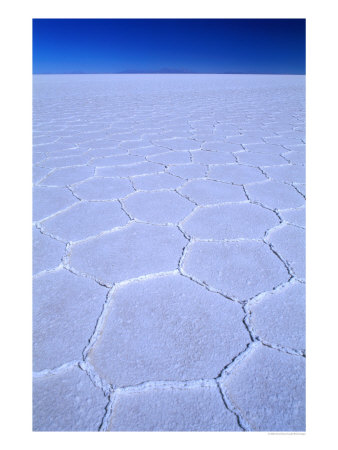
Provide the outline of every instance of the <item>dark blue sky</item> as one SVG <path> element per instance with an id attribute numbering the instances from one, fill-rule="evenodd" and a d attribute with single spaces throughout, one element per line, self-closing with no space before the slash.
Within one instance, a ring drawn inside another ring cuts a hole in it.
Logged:
<path id="1" fill-rule="evenodd" d="M 305 74 L 305 19 L 33 19 L 33 73 L 84 73 L 161 72 L 232 73 L 282 73 Z"/>

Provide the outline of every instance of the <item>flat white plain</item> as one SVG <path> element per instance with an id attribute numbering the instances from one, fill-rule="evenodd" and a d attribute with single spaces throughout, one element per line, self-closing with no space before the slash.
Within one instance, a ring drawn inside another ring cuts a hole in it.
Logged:
<path id="1" fill-rule="evenodd" d="M 255 75 L 34 75 L 34 123 L 33 154 L 35 266 L 34 289 L 34 430 L 169 430 L 214 430 L 301 431 L 305 429 L 304 364 L 304 308 L 299 287 L 304 285 L 304 222 L 298 220 L 305 203 L 305 121 L 303 76 Z M 286 324 L 268 332 L 261 323 Z M 293 294 L 295 307 L 288 308 Z M 88 405 L 93 413 L 87 416 Z"/>

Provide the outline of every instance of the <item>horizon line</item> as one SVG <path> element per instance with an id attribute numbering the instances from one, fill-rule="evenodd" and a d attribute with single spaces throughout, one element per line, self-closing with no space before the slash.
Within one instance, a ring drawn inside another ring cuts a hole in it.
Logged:
<path id="1" fill-rule="evenodd" d="M 125 71 L 127 72 L 33 72 L 32 75 L 88 75 L 92 74 L 101 75 L 148 75 L 152 74 L 163 75 L 192 75 L 190 74 L 199 75 L 201 74 L 214 75 L 218 74 L 223 75 L 302 75 L 306 76 L 306 73 L 284 72 L 131 72 Z"/>

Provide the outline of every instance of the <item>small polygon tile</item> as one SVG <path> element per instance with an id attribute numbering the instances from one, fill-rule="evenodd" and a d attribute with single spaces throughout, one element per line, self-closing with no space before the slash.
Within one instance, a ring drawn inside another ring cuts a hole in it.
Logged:
<path id="1" fill-rule="evenodd" d="M 48 159 L 53 158 L 58 158 L 73 157 L 77 157 L 85 155 L 87 155 L 87 153 L 82 149 L 75 148 L 71 149 L 66 149 L 68 150 L 50 152 L 46 153 Z M 88 161 L 90 157 L 89 155 L 88 159 Z"/>
<path id="2" fill-rule="evenodd" d="M 167 168 L 168 172 L 174 175 L 184 179 L 199 178 L 205 177 L 207 169 L 207 167 L 200 164 L 180 164 L 178 165 L 170 165 L 168 169 Z"/>
<path id="3" fill-rule="evenodd" d="M 269 248 L 266 244 L 260 242 L 250 241 L 239 241 L 237 242 L 196 242 L 191 245 L 187 254 L 183 262 L 183 269 L 185 273 L 214 288 L 219 290 L 224 294 L 232 298 L 243 301 L 253 297 L 262 292 L 270 290 L 289 279 L 288 273 L 284 265 L 274 253 Z"/>
<path id="4" fill-rule="evenodd" d="M 200 149 L 200 144 L 197 142 L 191 139 L 185 138 L 175 138 L 173 139 L 164 139 L 153 141 L 155 144 L 173 150 L 181 151 L 182 150 L 195 150 Z"/>
<path id="5" fill-rule="evenodd" d="M 72 167 L 60 168 L 55 170 L 42 181 L 40 183 L 41 185 L 48 186 L 67 186 L 86 179 L 94 175 L 94 167 L 82 166 Z"/>
<path id="6" fill-rule="evenodd" d="M 225 122 L 221 119 L 219 119 L 223 121 L 216 124 L 215 125 L 215 131 L 224 131 L 234 133 L 238 132 L 237 128 L 233 125 L 229 123 L 223 123 Z"/>
<path id="7" fill-rule="evenodd" d="M 117 282 L 153 273 L 175 270 L 183 248 L 187 241 L 177 227 L 171 226 L 162 226 L 134 223 L 122 229 L 85 242 L 74 245 L 72 251 L 69 264 L 81 272 L 88 273 L 108 283 Z"/>
<path id="8" fill-rule="evenodd" d="M 253 204 L 249 203 L 237 203 L 222 205 L 217 205 L 209 207 L 199 208 L 191 215 L 187 219 L 182 226 L 183 230 L 189 235 L 201 239 L 212 239 L 216 240 L 244 238 L 250 239 L 263 238 L 265 231 L 279 224 L 279 219 L 274 213 L 257 205 Z"/>
<path id="9" fill-rule="evenodd" d="M 291 224 L 302 227 L 305 227 L 306 217 L 305 213 L 305 209 L 303 206 L 302 208 L 286 210 L 284 211 L 280 211 L 279 213 L 283 220 Z"/>
<path id="10" fill-rule="evenodd" d="M 295 139 L 301 139 L 301 140 L 305 138 L 305 132 L 303 131 L 289 130 L 287 131 L 279 131 L 278 134 L 283 137 L 285 137 L 289 140 L 290 138 Z M 272 137 L 277 137 L 275 136 L 269 136 Z"/>
<path id="11" fill-rule="evenodd" d="M 63 255 L 65 251 L 65 244 L 43 234 L 35 228 L 33 230 L 33 274 L 36 274 L 42 271 L 47 270 L 53 269 L 60 265 L 62 260 Z"/>
<path id="12" fill-rule="evenodd" d="M 172 152 L 162 153 L 157 155 L 153 155 L 148 158 L 150 161 L 159 163 L 164 165 L 186 163 L 190 163 L 191 161 L 191 156 L 189 152 L 185 151 L 179 151 L 181 152 L 174 151 L 170 151 Z"/>
<path id="13" fill-rule="evenodd" d="M 37 147 L 41 150 L 40 151 L 47 153 L 57 151 L 73 150 L 74 149 L 78 147 L 70 145 L 59 141 L 56 141 L 58 142 L 45 144 L 44 145 Z"/>
<path id="14" fill-rule="evenodd" d="M 211 130 L 205 130 L 204 132 L 202 131 L 192 131 L 191 136 L 192 139 L 199 142 L 201 146 L 204 141 L 211 141 L 215 138 Z"/>
<path id="15" fill-rule="evenodd" d="M 199 150 L 201 151 L 196 151 L 192 152 L 192 158 L 194 163 L 213 164 L 220 164 L 233 163 L 235 162 L 235 158 L 231 153 L 217 152 L 213 151 L 209 151 Z"/>
<path id="16" fill-rule="evenodd" d="M 216 127 L 214 132 L 213 135 L 214 139 L 220 139 L 225 140 L 230 137 L 237 136 L 239 136 L 241 133 L 237 130 L 228 129 L 224 128 L 225 129 L 219 129 Z"/>
<path id="17" fill-rule="evenodd" d="M 182 194 L 186 195 L 191 199 L 200 205 L 212 204 L 226 202 L 236 202 L 245 201 L 246 197 L 242 187 L 206 179 L 204 180 L 193 180 L 188 182 L 181 188 L 179 190 Z"/>
<path id="18" fill-rule="evenodd" d="M 124 165 L 134 164 L 140 162 L 144 162 L 144 158 L 140 156 L 132 155 L 126 154 L 128 155 L 115 155 L 103 157 L 95 158 L 91 159 L 90 164 L 95 166 L 98 167 L 106 167 Z"/>
<path id="19" fill-rule="evenodd" d="M 134 149 L 138 148 L 147 147 L 151 144 L 148 140 L 138 139 L 134 140 L 129 140 L 125 142 L 121 142 L 118 144 L 118 148 L 121 148 L 129 150 L 130 149 Z"/>
<path id="20" fill-rule="evenodd" d="M 300 356 L 292 355 L 263 346 L 259 346 L 239 364 L 235 367 L 231 373 L 223 382 L 226 393 L 232 403 L 251 426 L 254 431 L 305 431 L 305 359 Z"/>
<path id="21" fill-rule="evenodd" d="M 265 168 L 264 170 L 269 177 L 277 181 L 292 183 L 292 182 L 301 183 L 305 183 L 305 167 L 301 165 L 293 165 L 289 164 L 282 166 L 273 166 Z"/>
<path id="22" fill-rule="evenodd" d="M 129 220 L 128 216 L 121 208 L 120 204 L 116 201 L 102 202 L 88 202 L 82 201 L 75 205 L 71 208 L 52 217 L 42 222 L 43 230 L 67 242 L 80 240 L 88 237 L 97 235 L 104 231 L 110 230 L 116 227 L 125 225 Z"/>
<path id="23" fill-rule="evenodd" d="M 123 197 L 133 192 L 134 191 L 131 184 L 129 180 L 116 177 L 116 178 L 95 177 L 75 185 L 72 188 L 73 192 L 80 198 L 84 200 L 111 200 Z"/>
<path id="24" fill-rule="evenodd" d="M 305 163 L 305 152 L 294 151 L 284 152 L 283 155 L 284 157 L 293 164 L 299 164 L 304 165 Z"/>
<path id="25" fill-rule="evenodd" d="M 130 155 L 144 156 L 142 157 L 163 153 L 167 153 L 169 149 L 152 145 L 150 146 L 143 147 L 137 148 L 133 148 L 129 150 Z"/>
<path id="26" fill-rule="evenodd" d="M 113 130 L 111 130 L 111 132 L 109 135 L 111 139 L 117 143 L 121 143 L 123 141 L 127 142 L 129 141 L 138 140 L 140 137 L 139 133 L 133 134 L 135 133 L 126 132 L 122 132 L 124 131 L 120 130 L 117 132 L 113 132 Z"/>
<path id="27" fill-rule="evenodd" d="M 131 178 L 133 185 L 137 190 L 145 190 L 168 189 L 175 189 L 179 187 L 184 181 L 168 173 L 159 173 L 155 174 L 135 176 Z"/>
<path id="28" fill-rule="evenodd" d="M 270 137 L 266 138 L 267 143 L 284 145 L 294 145 L 301 144 L 302 142 L 302 140 L 298 137 L 293 138 L 289 137 L 281 136 L 272 136 L 274 137 Z"/>
<path id="29" fill-rule="evenodd" d="M 197 387 L 187 388 L 155 388 L 150 390 L 135 392 L 122 392 L 117 394 L 115 406 L 109 427 L 109 431 L 241 431 L 235 415 L 225 408 L 217 387 Z"/>
<path id="30" fill-rule="evenodd" d="M 226 165 L 217 165 L 211 166 L 208 176 L 209 178 L 230 183 L 241 184 L 253 183 L 263 181 L 267 179 L 258 168 L 254 167 L 245 166 L 236 164 L 228 164 Z"/>
<path id="31" fill-rule="evenodd" d="M 262 137 L 266 137 L 268 131 L 260 129 L 257 125 L 256 129 L 255 127 L 251 127 L 247 125 L 243 128 L 241 130 L 242 136 L 253 138 L 258 138 L 258 143 L 260 143 L 262 139 Z"/>
<path id="32" fill-rule="evenodd" d="M 117 148 L 121 146 L 116 143 L 116 140 L 110 139 L 112 140 L 98 140 L 98 139 L 91 142 L 90 141 L 89 146 L 92 151 L 104 149 L 108 149 L 109 150 L 114 149 L 114 153 L 116 151 L 117 154 Z"/>
<path id="33" fill-rule="evenodd" d="M 142 162 L 134 164 L 108 167 L 98 167 L 96 170 L 96 175 L 104 177 L 126 177 L 143 174 L 155 173 L 163 171 L 163 167 L 161 165 L 149 162 Z"/>
<path id="34" fill-rule="evenodd" d="M 41 220 L 66 208 L 78 202 L 78 201 L 72 194 L 68 189 L 61 187 L 54 187 L 34 186 L 33 191 L 33 220 L 36 221 Z"/>
<path id="35" fill-rule="evenodd" d="M 57 271 L 43 274 L 34 279 L 33 290 L 33 364 L 36 371 L 55 368 L 69 361 L 81 359 L 83 350 L 88 343 L 88 340 L 94 331 L 96 322 L 102 310 L 107 290 L 93 281 L 70 273 L 62 269 Z"/>
<path id="36" fill-rule="evenodd" d="M 229 153 L 243 150 L 243 149 L 240 144 L 225 143 L 224 139 L 223 141 L 216 141 L 204 142 L 202 145 L 202 150 L 216 151 L 221 152 L 227 152 Z"/>
<path id="37" fill-rule="evenodd" d="M 243 135 L 235 136 L 230 136 L 225 139 L 226 144 L 227 143 L 248 144 L 256 143 L 260 143 L 264 142 L 262 138 L 262 137 L 254 135 L 246 134 L 241 134 Z"/>
<path id="38" fill-rule="evenodd" d="M 90 156 L 79 155 L 77 156 L 68 156 L 66 155 L 62 157 L 53 157 L 47 158 L 39 163 L 40 167 L 55 168 L 61 168 L 71 166 L 82 166 L 87 164 L 90 159 Z"/>
<path id="39" fill-rule="evenodd" d="M 295 145 L 291 144 L 286 144 L 284 147 L 289 150 L 292 151 L 298 151 L 304 154 L 305 153 L 306 145 L 304 144 L 299 144 Z"/>
<path id="40" fill-rule="evenodd" d="M 125 208 L 132 217 L 142 221 L 159 224 L 176 223 L 183 219 L 186 216 L 194 209 L 194 204 L 181 196 L 175 192 L 169 191 L 151 191 L 147 192 L 136 192 L 127 197 L 123 202 Z"/>
<path id="41" fill-rule="evenodd" d="M 33 431 L 98 431 L 100 425 L 105 412 L 107 401 L 102 391 L 93 385 L 88 376 L 79 367 L 75 367 L 66 372 L 35 379 L 33 386 Z"/>
<path id="42" fill-rule="evenodd" d="M 274 155 L 283 153 L 285 149 L 280 145 L 272 144 L 267 144 L 263 143 L 261 144 L 248 144 L 244 145 L 245 149 L 250 152 L 257 153 L 271 154 Z"/>
<path id="43" fill-rule="evenodd" d="M 287 161 L 278 154 L 273 154 L 246 152 L 241 152 L 236 155 L 240 163 L 245 164 L 256 166 L 261 166 L 280 165 L 284 165 Z"/>
<path id="44" fill-rule="evenodd" d="M 283 209 L 301 207 L 304 203 L 304 198 L 291 186 L 278 182 L 272 181 L 268 181 L 264 183 L 249 185 L 245 187 L 247 193 L 251 201 L 258 202 L 272 209 Z"/>
<path id="45" fill-rule="evenodd" d="M 125 149 L 118 148 L 115 146 L 116 147 L 106 148 L 94 148 L 89 150 L 86 154 L 92 158 L 118 156 L 128 155 L 128 151 Z"/>
<path id="46" fill-rule="evenodd" d="M 114 385 L 121 386 L 136 385 L 145 381 L 166 380 L 182 381 L 191 379 L 214 378 L 231 359 L 246 348 L 250 338 L 242 322 L 243 313 L 239 304 L 226 300 L 218 294 L 210 292 L 196 283 L 178 274 L 137 281 L 122 286 L 114 292 L 110 311 L 99 339 L 90 353 L 89 359 L 101 377 Z"/>
<path id="47" fill-rule="evenodd" d="M 305 278 L 305 231 L 301 228 L 291 225 L 285 225 L 284 227 L 271 231 L 268 238 L 269 241 L 280 256 L 286 260 L 300 280 Z"/>
<path id="48" fill-rule="evenodd" d="M 301 283 L 296 283 L 292 284 L 288 283 L 285 288 L 268 294 L 258 303 L 251 306 L 251 319 L 255 334 L 269 344 L 274 344 L 298 350 L 305 350 L 305 286 Z"/>

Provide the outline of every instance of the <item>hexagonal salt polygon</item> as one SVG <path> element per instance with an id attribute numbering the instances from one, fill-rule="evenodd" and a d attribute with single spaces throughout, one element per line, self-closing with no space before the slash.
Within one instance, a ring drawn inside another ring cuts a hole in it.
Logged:
<path id="1" fill-rule="evenodd" d="M 74 367 L 65 372 L 40 378 L 34 379 L 33 388 L 33 431 L 98 431 L 100 425 L 105 412 L 107 401 L 103 393 L 99 388 L 95 387 L 87 375 L 77 367 Z"/>
<path id="2" fill-rule="evenodd" d="M 175 165 L 170 165 L 167 170 L 170 173 L 176 176 L 180 177 L 184 179 L 201 178 L 205 176 L 206 175 L 207 167 L 200 164 L 179 164 Z"/>
<path id="3" fill-rule="evenodd" d="M 251 306 L 251 320 L 255 333 L 266 342 L 270 344 L 275 344 L 289 348 L 300 350 L 305 350 L 305 288 L 304 284 L 298 283 L 292 284 L 288 283 L 283 289 L 265 295 L 260 302 Z"/>
<path id="4" fill-rule="evenodd" d="M 94 175 L 94 167 L 82 166 L 76 167 L 69 167 L 56 169 L 53 172 L 40 182 L 41 185 L 48 186 L 67 186 L 86 179 Z"/>
<path id="5" fill-rule="evenodd" d="M 178 191 L 187 196 L 192 200 L 200 205 L 215 204 L 225 202 L 238 202 L 247 200 L 242 187 L 206 179 L 204 180 L 193 180 L 188 182 Z"/>
<path id="6" fill-rule="evenodd" d="M 98 167 L 96 170 L 96 175 L 103 177 L 126 177 L 143 174 L 155 173 L 163 171 L 163 167 L 157 164 L 149 162 L 139 162 L 141 163 L 136 163 L 128 165 L 124 165 L 107 167 Z"/>
<path id="7" fill-rule="evenodd" d="M 175 192 L 169 191 L 150 191 L 148 192 L 137 192 L 131 195 L 123 201 L 124 207 L 132 217 L 142 221 L 158 224 L 177 223 L 190 213 L 194 208 L 194 204 L 179 195 Z"/>
<path id="8" fill-rule="evenodd" d="M 196 242 L 191 245 L 183 261 L 183 269 L 185 273 L 214 288 L 219 290 L 224 294 L 232 298 L 243 301 L 255 296 L 260 293 L 265 291 L 270 290 L 289 279 L 288 273 L 284 265 L 265 243 L 250 241 L 240 241 L 238 242 Z"/>
<path id="9" fill-rule="evenodd" d="M 265 166 L 280 165 L 284 165 L 287 161 L 278 154 L 273 153 L 273 154 L 260 153 L 246 152 L 241 152 L 236 155 L 240 163 L 255 166 L 259 166 L 263 167 Z"/>
<path id="10" fill-rule="evenodd" d="M 272 209 L 278 209 L 295 208 L 304 205 L 304 198 L 291 186 L 281 183 L 273 181 L 266 181 L 268 182 L 245 186 L 246 191 L 251 201 L 255 201 L 261 203 L 265 206 Z"/>
<path id="11" fill-rule="evenodd" d="M 305 278 L 305 230 L 292 225 L 285 225 L 284 227 L 271 231 L 268 238 L 269 241 L 280 256 L 286 260 L 298 278 L 303 279 Z"/>
<path id="12" fill-rule="evenodd" d="M 216 377 L 232 358 L 246 347 L 250 338 L 242 322 L 243 314 L 240 305 L 225 299 L 218 294 L 212 293 L 195 283 L 180 275 L 169 275 L 152 279 L 133 282 L 119 288 L 114 292 L 110 311 L 99 339 L 89 355 L 90 360 L 99 374 L 110 383 L 119 386 L 135 385 L 146 381 L 157 380 L 184 380 Z"/>
<path id="13" fill-rule="evenodd" d="M 65 244 L 43 234 L 35 228 L 33 230 L 33 274 L 36 274 L 42 271 L 47 270 L 53 269 L 60 265 L 65 251 Z"/>
<path id="14" fill-rule="evenodd" d="M 196 238 L 203 239 L 216 239 L 214 240 L 245 238 L 252 239 L 263 237 L 265 231 L 279 224 L 279 218 L 272 212 L 259 206 L 248 203 L 233 203 L 235 204 L 217 205 L 211 207 L 199 208 L 183 223 L 182 227 L 187 234 Z"/>
<path id="15" fill-rule="evenodd" d="M 252 427 L 253 431 L 305 431 L 305 359 L 300 356 L 292 355 L 263 346 L 259 346 L 239 364 L 235 368 L 231 373 L 222 383 L 231 402 Z"/>
<path id="16" fill-rule="evenodd" d="M 33 220 L 36 221 L 41 220 L 66 208 L 78 202 L 78 201 L 72 194 L 68 189 L 61 187 L 53 187 L 35 186 L 33 190 Z"/>
<path id="17" fill-rule="evenodd" d="M 268 167 L 264 169 L 268 176 L 273 179 L 277 181 L 292 183 L 294 182 L 299 183 L 305 183 L 305 167 L 301 165 L 296 165 L 288 164 L 290 165 L 278 166 L 274 166 Z"/>
<path id="18" fill-rule="evenodd" d="M 90 236 L 94 236 L 119 226 L 123 226 L 129 222 L 129 218 L 121 208 L 120 204 L 116 201 L 106 202 L 83 202 L 78 203 L 73 207 L 46 220 L 42 224 L 44 231 L 58 237 L 66 242 L 71 241 L 75 241 L 84 239 Z"/>
<path id="19" fill-rule="evenodd" d="M 131 179 L 134 186 L 138 190 L 147 190 L 168 189 L 175 189 L 184 183 L 184 180 L 183 180 L 168 173 L 159 173 L 157 174 L 141 175 L 132 177 Z"/>
<path id="20" fill-rule="evenodd" d="M 164 165 L 175 164 L 179 164 L 190 163 L 191 161 L 191 157 L 189 152 L 185 151 L 179 151 L 181 152 L 174 151 L 170 151 L 172 152 L 163 153 L 156 155 L 152 155 L 148 157 L 148 160 L 154 162 L 159 163 Z"/>
<path id="21" fill-rule="evenodd" d="M 225 165 L 219 165 L 211 166 L 210 170 L 208 174 L 208 178 L 226 182 L 230 183 L 241 184 L 253 183 L 266 180 L 266 178 L 258 168 L 254 167 L 246 166 L 235 164 L 229 164 Z"/>
<path id="22" fill-rule="evenodd" d="M 116 177 L 117 178 L 111 178 L 95 177 L 81 183 L 77 184 L 72 187 L 74 193 L 80 198 L 86 200 L 111 200 L 123 197 L 133 192 L 132 186 L 129 180 Z"/>
<path id="23" fill-rule="evenodd" d="M 216 386 L 197 386 L 184 389 L 178 387 L 162 388 L 156 388 L 144 391 L 134 392 L 119 392 L 116 397 L 116 401 L 109 428 L 110 431 L 241 431 L 236 418 L 224 405 L 219 391 Z"/>
<path id="24" fill-rule="evenodd" d="M 81 272 L 90 274 L 107 283 L 118 282 L 153 273 L 175 270 L 184 247 L 187 242 L 182 233 L 174 226 L 163 226 L 133 223 L 125 228 L 73 246 L 70 258 L 70 265 Z"/>
<path id="25" fill-rule="evenodd" d="M 44 274 L 34 280 L 33 291 L 33 358 L 34 370 L 39 371 L 47 368 L 51 369 L 73 360 L 81 360 L 82 352 L 94 330 L 96 322 L 101 313 L 106 297 L 107 290 L 91 280 L 77 276 L 65 270 L 61 270 Z"/>
<path id="26" fill-rule="evenodd" d="M 212 151 L 208 151 L 200 150 L 202 151 L 197 151 L 191 152 L 192 154 L 192 159 L 194 163 L 213 164 L 217 164 L 234 163 L 235 161 L 235 157 L 230 153 Z"/>

